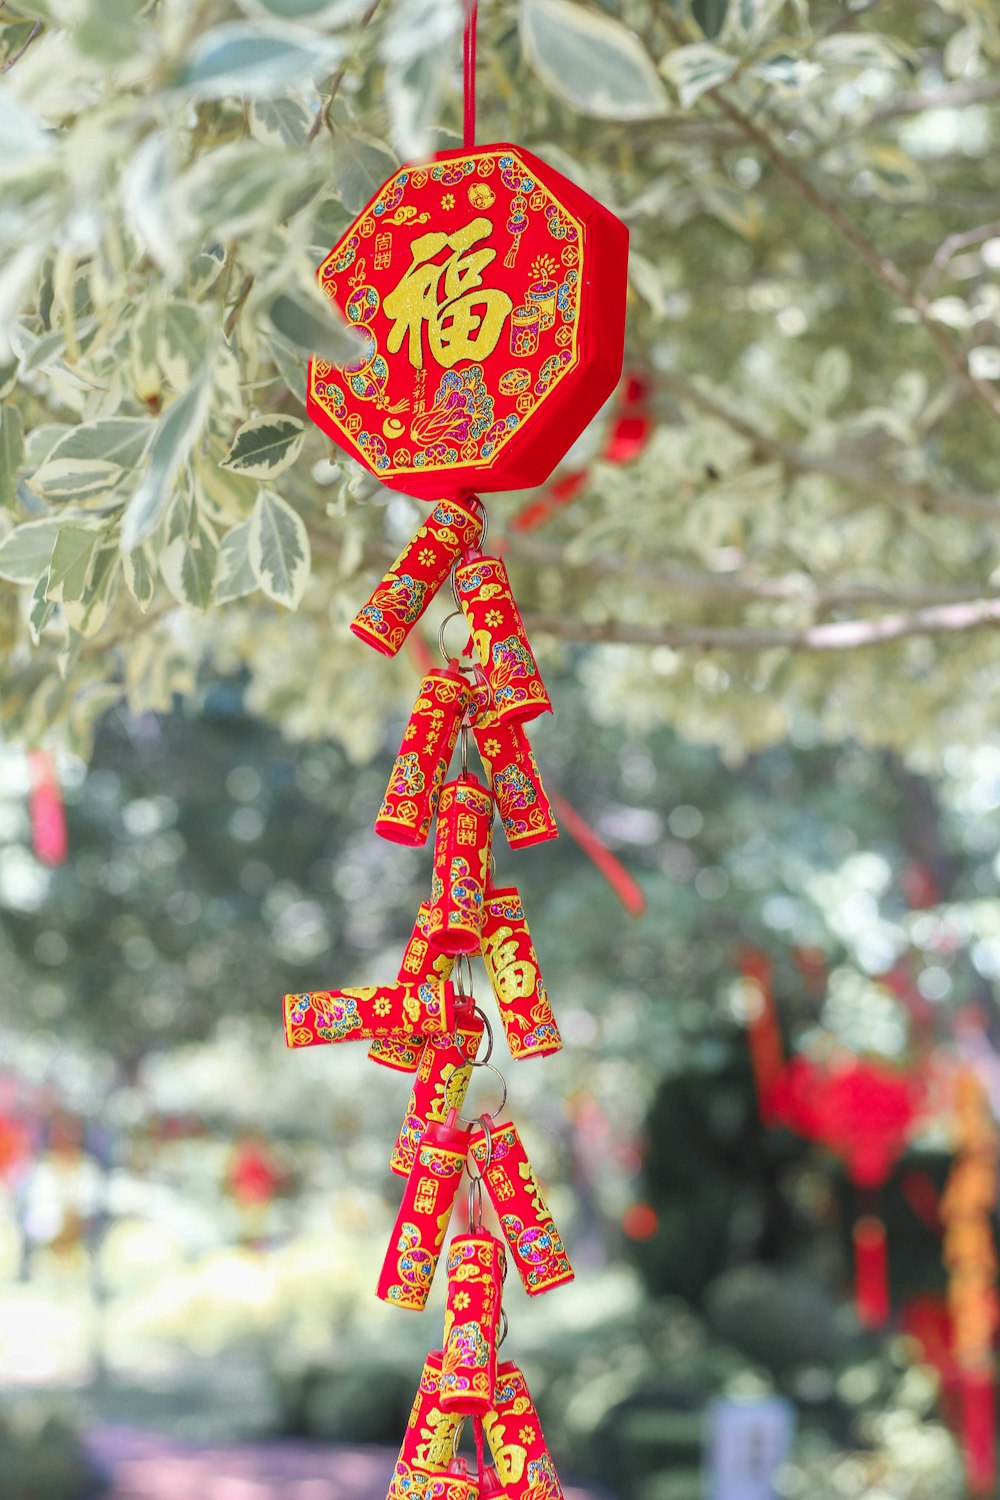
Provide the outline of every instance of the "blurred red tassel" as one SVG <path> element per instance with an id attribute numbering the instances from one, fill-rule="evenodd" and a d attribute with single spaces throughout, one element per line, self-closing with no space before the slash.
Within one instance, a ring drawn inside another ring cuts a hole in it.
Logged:
<path id="1" fill-rule="evenodd" d="M 757 950 L 747 949 L 741 955 L 740 966 L 747 993 L 746 1034 L 759 1115 L 766 1124 L 774 1115 L 773 1093 L 784 1064 L 784 1050 L 773 995 L 771 980 L 773 967 L 767 956 Z"/>
<path id="2" fill-rule="evenodd" d="M 995 1495 L 996 1481 L 996 1407 L 993 1370 L 989 1369 L 963 1371 L 961 1379 L 962 1415 L 962 1435 L 965 1463 L 966 1483 L 970 1495 L 977 1497 L 991 1497 Z"/>
<path id="3" fill-rule="evenodd" d="M 887 1322 L 890 1309 L 888 1275 L 887 1237 L 885 1226 L 879 1217 L 869 1214 L 858 1219 L 854 1226 L 853 1235 L 855 1258 L 855 1286 L 856 1306 L 859 1322 L 866 1328 L 878 1328 Z"/>
<path id="4" fill-rule="evenodd" d="M 53 867 L 62 864 L 68 857 L 68 839 L 64 804 L 53 757 L 48 751 L 34 751 L 29 754 L 31 781 L 29 801 L 33 851 L 40 862 Z"/>
<path id="5" fill-rule="evenodd" d="M 586 821 L 560 794 L 552 792 L 551 802 L 567 833 L 577 842 L 611 887 L 629 914 L 638 917 L 646 911 L 646 899 L 640 887 L 621 862 L 607 847 Z"/>

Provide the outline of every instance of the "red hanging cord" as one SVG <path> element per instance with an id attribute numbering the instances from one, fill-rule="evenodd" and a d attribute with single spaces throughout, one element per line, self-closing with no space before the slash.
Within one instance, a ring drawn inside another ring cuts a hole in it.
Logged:
<path id="1" fill-rule="evenodd" d="M 463 40 L 463 72 L 464 94 L 463 133 L 463 150 L 470 151 L 474 148 L 476 128 L 476 43 L 478 12 L 478 0 L 465 0 L 465 22 Z"/>

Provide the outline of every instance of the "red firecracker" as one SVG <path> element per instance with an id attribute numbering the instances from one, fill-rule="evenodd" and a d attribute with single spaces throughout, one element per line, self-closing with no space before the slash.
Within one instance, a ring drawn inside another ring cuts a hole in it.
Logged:
<path id="1" fill-rule="evenodd" d="M 448 1289 L 444 1329 L 444 1355 L 440 1387 L 441 1409 L 481 1417 L 492 1408 L 497 1372 L 497 1346 L 502 1290 L 506 1260 L 503 1244 L 484 1230 L 454 1237 L 448 1252 Z"/>
<path id="2" fill-rule="evenodd" d="M 351 624 L 351 630 L 381 653 L 391 656 L 396 653 L 439 589 L 459 555 L 481 539 L 483 528 L 482 510 L 450 500 L 436 504 L 428 520 L 414 535 Z"/>
<path id="3" fill-rule="evenodd" d="M 377 1287 L 377 1294 L 381 1299 L 411 1310 L 424 1310 L 465 1166 L 469 1137 L 468 1130 L 452 1123 L 433 1122 L 427 1126 L 407 1178 L 403 1197 Z"/>
<path id="4" fill-rule="evenodd" d="M 454 574 L 458 598 L 468 623 L 472 640 L 490 690 L 490 714 L 495 724 L 527 720 L 552 710 L 551 701 L 543 683 L 512 593 L 505 565 L 497 558 L 478 555 L 459 565 Z"/>
<path id="5" fill-rule="evenodd" d="M 516 1060 L 553 1053 L 561 1049 L 562 1041 L 548 997 L 518 892 L 514 886 L 498 889 L 493 887 L 487 892 L 481 939 L 481 952 L 499 1010 L 511 1056 Z"/>
<path id="6" fill-rule="evenodd" d="M 515 1363 L 508 1361 L 499 1366 L 492 1406 L 483 1419 L 484 1430 L 496 1465 L 497 1474 L 510 1500 L 562 1500 L 563 1492 L 543 1435 L 540 1421 L 523 1374 Z"/>
<path id="7" fill-rule="evenodd" d="M 430 947 L 426 935 L 430 904 L 425 901 L 420 905 L 412 933 L 404 951 L 397 978 L 399 982 L 419 985 L 428 979 L 437 978 L 447 982 L 451 977 L 455 958 Z M 380 1039 L 373 1041 L 369 1050 L 369 1057 L 380 1064 L 402 1072 L 416 1072 L 423 1050 L 423 1038 L 418 1036 Z"/>
<path id="8" fill-rule="evenodd" d="M 390 776 L 385 796 L 375 823 L 375 832 L 390 841 L 415 846 L 426 842 L 458 737 L 460 725 L 473 696 L 466 681 L 456 669 L 432 669 L 424 677 Z"/>
<path id="9" fill-rule="evenodd" d="M 408 1175 L 428 1123 L 444 1121 L 452 1109 L 460 1112 L 470 1083 L 472 1066 L 484 1028 L 481 1014 L 475 1012 L 470 1002 L 459 996 L 456 1002 L 456 1030 L 453 1035 L 430 1037 L 426 1041 L 404 1119 L 390 1157 L 391 1170 L 401 1176 Z"/>
<path id="10" fill-rule="evenodd" d="M 525 1290 L 530 1295 L 537 1295 L 572 1280 L 574 1275 L 565 1247 L 515 1126 L 509 1124 L 491 1129 L 489 1139 L 481 1127 L 472 1133 L 471 1154 L 481 1170 L 486 1188 Z"/>
<path id="11" fill-rule="evenodd" d="M 440 1405 L 440 1379 L 444 1352 L 438 1349 L 427 1354 L 401 1447 L 396 1471 L 398 1476 L 402 1466 L 418 1475 L 447 1471 L 465 1420 L 460 1414 L 441 1411 Z M 411 1483 L 403 1493 L 415 1500 Z"/>
<path id="12" fill-rule="evenodd" d="M 406 1037 L 438 1035 L 453 1031 L 455 1019 L 455 998 L 452 986 L 439 979 L 429 979 L 418 985 L 412 984 L 344 989 L 338 991 L 289 994 L 284 997 L 286 1043 L 291 1048 L 402 1035 Z"/>
<path id="13" fill-rule="evenodd" d="M 472 727 L 477 747 L 485 765 L 501 823 L 509 845 L 513 850 L 558 837 L 558 827 L 543 786 L 537 764 L 522 722 L 515 720 L 498 720 L 489 704 L 489 690 L 484 688 L 476 699 L 482 705 L 474 718 Z"/>
<path id="14" fill-rule="evenodd" d="M 431 946 L 447 954 L 471 953 L 479 950 L 485 888 L 488 877 L 494 804 L 490 793 L 475 777 L 465 772 L 458 780 L 445 784 L 440 795 L 434 853 L 434 869 L 427 924 L 427 939 Z"/>

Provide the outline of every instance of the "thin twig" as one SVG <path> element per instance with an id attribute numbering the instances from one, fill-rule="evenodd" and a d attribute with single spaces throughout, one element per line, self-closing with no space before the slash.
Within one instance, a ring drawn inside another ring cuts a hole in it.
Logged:
<path id="1" fill-rule="evenodd" d="M 225 319 L 223 327 L 224 337 L 228 340 L 232 334 L 241 311 L 254 284 L 255 276 L 253 272 L 248 272 L 245 276 L 241 285 L 236 299 L 229 310 Z"/>
<path id="2" fill-rule="evenodd" d="M 330 129 L 330 110 L 348 70 L 349 63 L 346 59 L 330 78 L 326 100 L 318 109 L 307 136 L 307 142 L 311 143 L 316 137 L 324 124 Z M 379 7 L 380 0 L 370 0 L 368 7 L 361 17 L 358 26 L 358 32 L 363 31 L 370 23 Z"/>
<path id="3" fill-rule="evenodd" d="M 1000 235 L 1000 222 L 994 222 L 950 235 L 942 242 L 923 277 L 917 287 L 917 294 L 925 298 L 929 297 L 939 281 L 952 257 L 960 251 L 986 240 Z"/>
<path id="4" fill-rule="evenodd" d="M 965 603 L 935 606 L 910 613 L 823 623 L 800 628 L 755 628 L 690 625 L 653 625 L 619 621 L 596 622 L 526 611 L 523 619 L 527 630 L 583 643 L 633 644 L 651 647 L 664 646 L 677 650 L 718 650 L 747 653 L 778 649 L 813 653 L 850 651 L 884 645 L 909 638 L 968 633 L 978 629 L 1000 629 L 1000 599 L 981 599 Z"/>
<path id="5" fill-rule="evenodd" d="M 870 122 L 877 122 L 901 115 L 918 114 L 930 109 L 964 106 L 979 103 L 1000 102 L 1000 79 L 993 77 L 953 84 L 928 93 L 916 93 L 898 96 L 875 111 Z"/>
<path id="6" fill-rule="evenodd" d="M 8 58 L 0 69 L 0 74 L 7 74 L 24 55 L 43 29 L 43 22 L 39 20 L 34 23 L 30 32 L 23 44 Z"/>

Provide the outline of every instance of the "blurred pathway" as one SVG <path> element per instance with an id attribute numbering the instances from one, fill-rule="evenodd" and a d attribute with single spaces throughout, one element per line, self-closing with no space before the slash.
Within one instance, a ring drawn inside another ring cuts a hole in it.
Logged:
<path id="1" fill-rule="evenodd" d="M 113 1486 L 104 1500 L 384 1500 L 397 1450 L 381 1447 L 320 1446 L 293 1442 L 198 1445 L 124 1426 L 108 1425 L 91 1432 L 86 1439 L 87 1451 Z M 566 1487 L 566 1500 L 597 1500 L 592 1492 Z"/>

